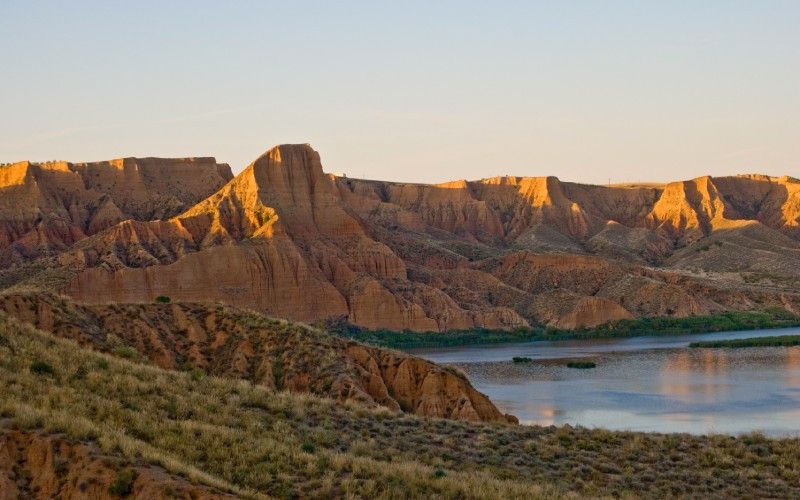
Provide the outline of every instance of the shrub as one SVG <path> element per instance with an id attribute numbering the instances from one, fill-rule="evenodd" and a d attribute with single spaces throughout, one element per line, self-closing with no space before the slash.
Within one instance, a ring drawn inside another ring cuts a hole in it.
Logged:
<path id="1" fill-rule="evenodd" d="M 515 363 L 529 363 L 533 361 L 532 358 L 528 357 L 513 357 L 512 360 Z"/>
<path id="2" fill-rule="evenodd" d="M 567 367 L 571 368 L 582 369 L 588 369 L 597 367 L 595 363 L 590 361 L 575 361 L 567 363 Z"/>
<path id="3" fill-rule="evenodd" d="M 434 474 L 436 478 L 441 478 L 446 476 L 446 474 L 444 470 L 440 469 L 436 469 Z"/>
<path id="4" fill-rule="evenodd" d="M 116 479 L 109 488 L 109 493 L 120 497 L 124 497 L 130 495 L 133 489 L 133 484 L 136 479 L 137 475 L 136 471 L 132 469 L 128 469 L 121 471 Z"/>
<path id="5" fill-rule="evenodd" d="M 133 359 L 138 357 L 138 351 L 134 348 L 130 346 L 125 345 L 121 345 L 116 347 L 112 349 L 111 353 L 115 356 L 126 359 Z"/>
<path id="6" fill-rule="evenodd" d="M 205 371 L 202 368 L 196 367 L 191 370 L 191 379 L 196 382 L 197 381 L 204 379 L 207 375 Z"/>
<path id="7" fill-rule="evenodd" d="M 51 376 L 55 375 L 55 370 L 52 366 L 47 363 L 40 361 L 30 364 L 30 371 L 35 374 L 38 374 Z"/>
<path id="8" fill-rule="evenodd" d="M 164 304 L 170 303 L 171 301 L 170 297 L 166 296 L 159 296 L 155 298 L 155 303 L 159 303 Z"/>
<path id="9" fill-rule="evenodd" d="M 304 452 L 309 453 L 313 453 L 315 452 L 315 448 L 314 444 L 310 443 L 306 443 L 302 444 L 301 449 Z"/>

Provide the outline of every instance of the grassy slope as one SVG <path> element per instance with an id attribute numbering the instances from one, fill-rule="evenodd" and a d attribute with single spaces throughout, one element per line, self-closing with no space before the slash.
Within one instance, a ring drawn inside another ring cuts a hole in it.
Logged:
<path id="1" fill-rule="evenodd" d="M 784 328 L 800 326 L 800 317 L 782 309 L 773 308 L 759 312 L 725 312 L 712 315 L 677 318 L 670 317 L 640 318 L 609 323 L 595 327 L 576 330 L 560 330 L 550 327 L 518 328 L 512 331 L 477 329 L 458 331 L 417 333 L 408 331 L 402 332 L 383 330 L 368 330 L 350 325 L 332 327 L 331 331 L 335 334 L 362 342 L 389 348 L 399 349 L 513 342 L 580 339 L 663 335 Z"/>
<path id="2" fill-rule="evenodd" d="M 155 463 L 195 481 L 247 496 L 385 496 L 400 497 L 553 498 L 572 493 L 633 496 L 698 495 L 800 496 L 800 439 L 771 440 L 758 435 L 739 437 L 642 434 L 580 429 L 479 424 L 417 417 L 309 396 L 278 392 L 243 381 L 168 371 L 81 349 L 73 342 L 55 338 L 0 315 L 0 412 L 16 426 L 65 433 L 77 439 L 98 441 L 104 450 L 120 452 L 133 462 Z M 33 374 L 28 367 L 39 361 L 53 366 L 55 375 Z"/>

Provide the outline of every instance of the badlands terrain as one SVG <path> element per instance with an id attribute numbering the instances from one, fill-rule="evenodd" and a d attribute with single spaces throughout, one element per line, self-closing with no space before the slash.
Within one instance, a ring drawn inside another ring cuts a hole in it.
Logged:
<path id="1" fill-rule="evenodd" d="M 0 285 L 5 289 L 48 288 L 86 304 L 151 302 L 160 295 L 179 301 L 213 300 L 268 315 L 309 323 L 339 321 L 370 329 L 441 331 L 475 328 L 507 329 L 544 324 L 567 330 L 637 317 L 702 315 L 722 311 L 756 310 L 775 306 L 799 313 L 800 243 L 800 181 L 794 178 L 751 175 L 718 178 L 706 177 L 660 185 L 594 186 L 563 182 L 554 177 L 503 177 L 435 185 L 404 184 L 339 177 L 324 173 L 319 155 L 309 145 L 283 145 L 269 150 L 233 179 L 230 168 L 211 159 L 128 159 L 86 164 L 23 162 L 0 168 Z"/>
<path id="2" fill-rule="evenodd" d="M 284 145 L 272 148 L 237 175 L 213 158 L 133 158 L 93 163 L 14 163 L 0 169 L 0 498 L 60 497 L 216 498 L 392 496 L 548 498 L 579 495 L 660 496 L 797 495 L 798 439 L 773 440 L 757 435 L 736 438 L 673 436 L 518 426 L 516 417 L 504 414 L 457 369 L 330 335 L 325 329 L 335 324 L 371 330 L 422 332 L 485 329 L 503 333 L 528 327 L 579 330 L 640 318 L 676 318 L 742 311 L 800 314 L 800 180 L 759 175 L 697 179 L 661 185 L 589 186 L 545 178 L 504 177 L 433 185 L 391 183 L 325 174 L 319 155 L 309 145 Z"/>

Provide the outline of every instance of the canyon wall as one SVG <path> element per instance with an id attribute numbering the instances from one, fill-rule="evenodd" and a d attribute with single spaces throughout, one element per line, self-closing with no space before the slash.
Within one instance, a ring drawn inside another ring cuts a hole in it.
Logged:
<path id="1" fill-rule="evenodd" d="M 438 331 L 479 327 L 506 329 L 537 323 L 572 328 L 639 316 L 686 315 L 777 306 L 797 311 L 800 270 L 800 181 L 794 178 L 761 176 L 705 177 L 662 185 L 595 186 L 563 182 L 555 177 L 505 177 L 431 185 L 362 180 L 324 174 L 319 155 L 309 145 L 283 145 L 271 149 L 231 180 L 228 168 L 211 159 L 169 160 L 141 159 L 89 164 L 14 165 L 0 170 L 0 224 L 4 225 L 0 247 L 5 269 L 66 270 L 58 288 L 82 303 L 152 302 L 159 294 L 186 301 L 215 300 L 298 321 L 344 320 L 362 327 Z M 25 284 L 28 275 L 20 272 L 5 281 Z"/>

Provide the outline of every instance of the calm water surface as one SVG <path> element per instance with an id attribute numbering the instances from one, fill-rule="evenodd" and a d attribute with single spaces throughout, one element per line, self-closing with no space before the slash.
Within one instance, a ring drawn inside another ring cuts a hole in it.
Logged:
<path id="1" fill-rule="evenodd" d="M 773 436 L 800 436 L 800 346 L 738 349 L 690 349 L 688 343 L 698 340 L 728 339 L 800 334 L 800 328 L 656 337 L 549 342 L 533 342 L 410 350 L 414 354 L 436 362 L 454 364 L 466 372 L 473 385 L 491 398 L 502 411 L 518 416 L 522 423 L 546 425 L 570 424 L 619 430 L 737 434 L 757 430 Z M 586 370 L 570 369 L 564 365 L 569 358 L 589 359 L 597 363 L 597 368 Z M 526 356 L 534 359 L 533 363 L 515 364 L 510 359 L 515 356 Z"/>

